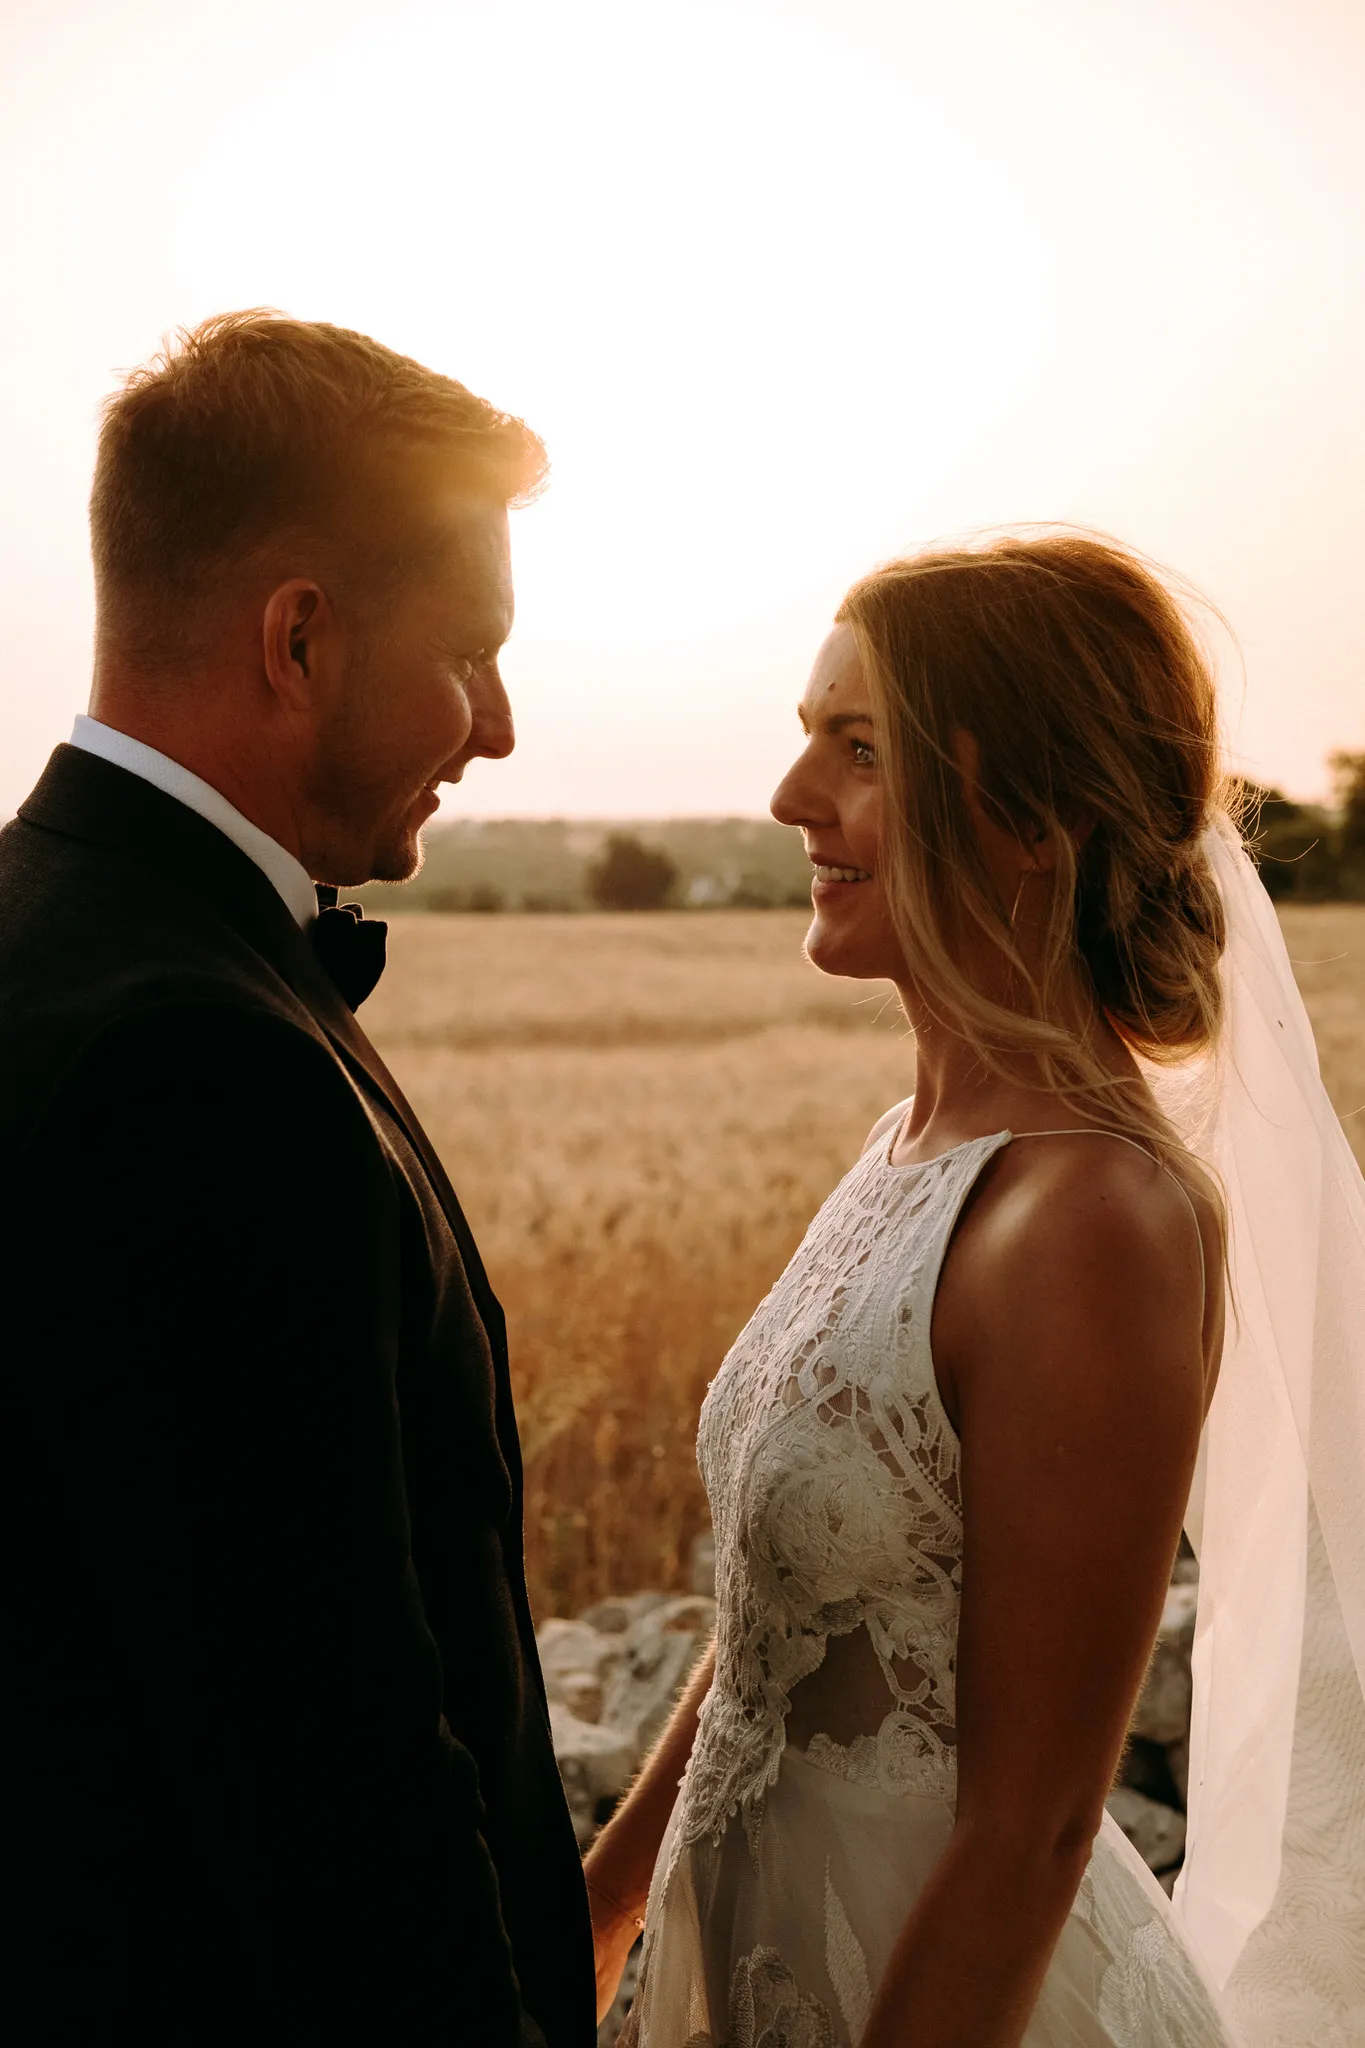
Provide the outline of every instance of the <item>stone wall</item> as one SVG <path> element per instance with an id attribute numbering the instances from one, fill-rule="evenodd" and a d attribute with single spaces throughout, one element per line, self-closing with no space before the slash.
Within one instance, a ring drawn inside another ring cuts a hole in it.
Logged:
<path id="1" fill-rule="evenodd" d="M 575 1619 L 552 1618 L 542 1625 L 537 1638 L 547 1685 L 556 1752 L 578 1839 L 584 1849 L 611 1813 L 670 1713 L 684 1682 L 705 1649 L 715 1626 L 714 1547 L 708 1535 L 694 1546 L 689 1594 L 641 1592 L 600 1602 Z M 1186 1556 L 1176 1564 L 1148 1674 L 1131 1723 L 1129 1743 L 1107 1807 L 1169 1892 L 1184 1854 L 1190 1699 L 1190 1659 L 1197 1592 L 1197 1566 Z M 632 1972 L 628 1972 L 616 2010 L 600 2031 L 603 2048 L 614 2040 L 629 2003 Z"/>

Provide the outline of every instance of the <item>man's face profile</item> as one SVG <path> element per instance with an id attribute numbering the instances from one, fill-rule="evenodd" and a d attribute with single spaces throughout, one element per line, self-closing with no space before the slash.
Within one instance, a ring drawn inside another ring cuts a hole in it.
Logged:
<path id="1" fill-rule="evenodd" d="M 513 608 L 507 511 L 502 502 L 446 481 L 427 487 L 422 523 L 426 543 L 390 588 L 348 623 L 343 673 L 320 734 L 314 766 L 314 804 L 325 825 L 329 878 L 340 884 L 408 879 L 421 865 L 420 830 L 437 808 L 439 784 L 459 781 L 470 759 L 507 756 L 515 742 L 511 712 L 498 668 L 498 655 L 511 629 Z"/>

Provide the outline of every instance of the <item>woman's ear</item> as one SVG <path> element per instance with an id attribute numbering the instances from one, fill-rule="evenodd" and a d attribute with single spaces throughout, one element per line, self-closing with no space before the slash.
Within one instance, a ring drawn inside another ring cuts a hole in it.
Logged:
<path id="1" fill-rule="evenodd" d="M 952 755 L 961 780 L 965 802 L 990 867 L 1002 881 L 1036 872 L 1050 872 L 1055 869 L 1057 850 L 1052 836 L 1042 827 L 1019 826 L 983 788 L 981 781 L 981 749 L 976 737 L 965 729 L 956 729 L 952 737 Z"/>

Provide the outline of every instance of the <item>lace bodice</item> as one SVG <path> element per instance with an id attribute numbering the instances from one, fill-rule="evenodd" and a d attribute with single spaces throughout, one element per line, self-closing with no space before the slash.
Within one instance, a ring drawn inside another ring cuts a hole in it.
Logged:
<path id="1" fill-rule="evenodd" d="M 962 1552 L 959 1444 L 938 1393 L 930 1347 L 931 1314 L 945 1251 L 977 1176 L 1012 1135 L 1001 1131 L 906 1169 L 890 1165 L 891 1139 L 865 1153 L 818 1213 L 794 1257 L 724 1360 L 703 1407 L 698 1447 L 717 1537 L 718 1628 L 715 1676 L 651 1882 L 640 1983 L 625 2038 L 642 2048 L 764 2048 L 778 2042 L 854 2048 L 906 1915 L 953 1837 L 956 1797 L 955 1678 Z M 1231 2048 L 1235 2039 L 1161 1889 L 1107 1812 L 1027 2026 L 1028 2048 L 1115 2044 L 1115 2048 Z"/>
<path id="2" fill-rule="evenodd" d="M 712 1383 L 700 1417 L 699 1462 L 712 1507 L 717 1547 L 718 1632 L 715 1680 L 703 1711 L 683 1792 L 681 1838 L 717 1835 L 737 1809 L 754 1829 L 788 1741 L 803 1748 L 808 1761 L 892 1792 L 939 1790 L 951 1798 L 955 1782 L 954 1676 L 961 1566 L 959 1446 L 938 1394 L 930 1351 L 930 1321 L 939 1268 L 960 1208 L 987 1159 L 1010 1140 L 1001 1132 L 912 1167 L 892 1167 L 889 1140 L 870 1147 L 823 1205 L 787 1268 L 740 1335 Z"/>

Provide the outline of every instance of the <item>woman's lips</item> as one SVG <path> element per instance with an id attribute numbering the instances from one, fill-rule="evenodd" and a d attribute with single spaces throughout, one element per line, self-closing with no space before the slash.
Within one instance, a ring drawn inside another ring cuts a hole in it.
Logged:
<path id="1" fill-rule="evenodd" d="M 870 872 L 851 866 L 838 866 L 830 864 L 814 863 L 814 879 L 817 884 L 829 884 L 852 885 L 872 880 Z"/>
<path id="2" fill-rule="evenodd" d="M 812 885 L 812 901 L 829 904 L 841 899 L 872 879 L 870 872 L 854 867 L 847 867 L 824 863 L 814 863 L 814 875 Z"/>
<path id="3" fill-rule="evenodd" d="M 818 867 L 813 878 L 811 893 L 812 904 L 832 910 L 843 904 L 849 904 L 858 891 L 873 878 L 864 871 L 840 870 Z"/>

